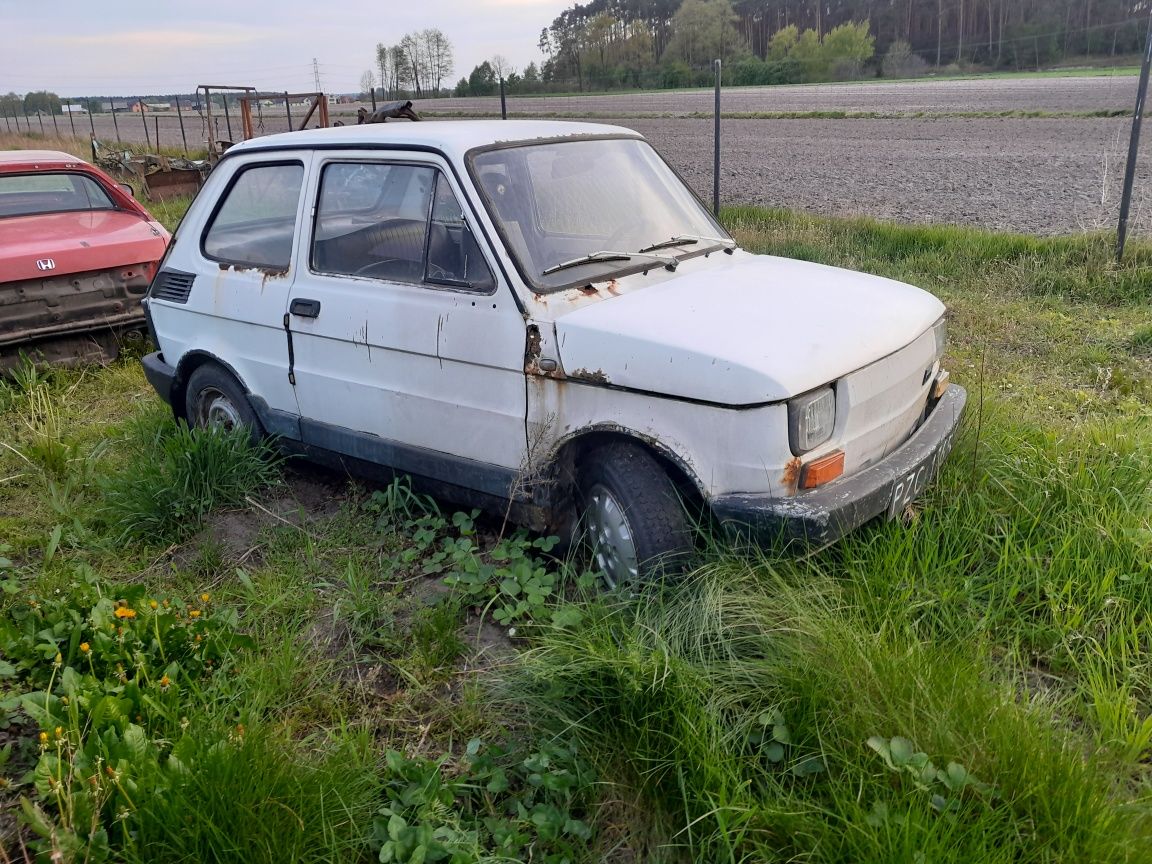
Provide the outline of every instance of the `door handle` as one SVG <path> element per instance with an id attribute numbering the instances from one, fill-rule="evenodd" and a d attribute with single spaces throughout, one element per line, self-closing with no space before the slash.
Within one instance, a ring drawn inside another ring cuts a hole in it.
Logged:
<path id="1" fill-rule="evenodd" d="M 301 317 L 308 318 L 314 318 L 318 317 L 320 311 L 321 305 L 320 301 L 311 299 L 297 298 L 290 303 L 290 310 L 291 314 Z"/>

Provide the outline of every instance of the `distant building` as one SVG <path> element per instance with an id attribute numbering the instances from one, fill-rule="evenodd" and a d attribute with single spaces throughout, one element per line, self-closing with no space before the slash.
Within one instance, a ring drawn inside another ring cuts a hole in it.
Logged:
<path id="1" fill-rule="evenodd" d="M 102 103 L 101 108 L 103 112 L 120 112 L 129 110 L 129 103 L 125 100 L 107 100 Z"/>
<path id="2" fill-rule="evenodd" d="M 136 113 L 145 112 L 169 111 L 173 109 L 169 102 L 146 102 L 138 101 L 131 104 L 131 110 Z"/>
<path id="3" fill-rule="evenodd" d="M 87 108 L 82 104 L 62 104 L 61 109 L 62 113 L 71 114 L 82 114 L 87 113 Z"/>

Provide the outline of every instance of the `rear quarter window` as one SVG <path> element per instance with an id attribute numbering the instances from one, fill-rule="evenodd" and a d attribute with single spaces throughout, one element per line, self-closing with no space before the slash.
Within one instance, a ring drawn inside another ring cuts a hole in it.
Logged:
<path id="1" fill-rule="evenodd" d="M 301 163 L 277 163 L 248 166 L 239 170 L 232 180 L 203 235 L 202 252 L 207 258 L 227 264 L 285 270 L 289 268 L 296 229 L 297 213 L 305 169 Z"/>
<path id="2" fill-rule="evenodd" d="M 59 212 L 114 209 L 115 205 L 103 187 L 93 178 L 81 173 L 63 171 L 0 175 L 0 217 L 23 216 Z"/>

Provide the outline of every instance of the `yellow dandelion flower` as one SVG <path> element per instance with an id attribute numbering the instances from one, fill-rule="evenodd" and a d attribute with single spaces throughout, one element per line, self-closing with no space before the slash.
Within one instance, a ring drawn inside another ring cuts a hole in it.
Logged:
<path id="1" fill-rule="evenodd" d="M 117 618 L 126 619 L 135 618 L 137 614 L 135 610 L 125 606 L 116 609 L 114 613 Z"/>
<path id="2" fill-rule="evenodd" d="M 62 665 L 62 655 L 58 652 L 54 659 L 54 665 Z"/>
<path id="3" fill-rule="evenodd" d="M 63 737 L 63 729 L 61 726 L 57 726 L 54 731 L 55 731 L 55 737 L 58 739 Z"/>
<path id="4" fill-rule="evenodd" d="M 166 689 L 171 685 L 171 681 L 167 675 L 163 675 L 160 680 L 159 684 L 162 689 Z"/>
<path id="5" fill-rule="evenodd" d="M 69 704 L 69 700 L 67 696 L 63 696 L 60 700 L 62 705 L 66 706 Z"/>
<path id="6" fill-rule="evenodd" d="M 86 654 L 90 652 L 90 645 L 86 642 L 82 642 L 79 647 L 81 652 Z"/>
<path id="7" fill-rule="evenodd" d="M 49 741 L 49 736 L 47 732 L 43 731 L 39 733 L 39 740 L 41 744 L 45 744 Z"/>
<path id="8" fill-rule="evenodd" d="M 206 593 L 202 593 L 200 596 L 201 602 L 208 603 L 210 600 L 210 594 Z"/>
<path id="9" fill-rule="evenodd" d="M 197 618 L 201 616 L 201 611 L 194 609 L 189 611 L 189 616 L 193 618 Z"/>
<path id="10" fill-rule="evenodd" d="M 151 599 L 149 603 L 150 608 L 154 610 L 158 608 L 158 603 L 155 599 Z"/>

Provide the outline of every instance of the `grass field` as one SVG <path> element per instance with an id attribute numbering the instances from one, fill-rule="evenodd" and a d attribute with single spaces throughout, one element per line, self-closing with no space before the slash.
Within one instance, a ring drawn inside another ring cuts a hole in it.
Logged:
<path id="1" fill-rule="evenodd" d="M 60 861 L 482 861 L 1143 862 L 1152 855 L 1152 433 L 1152 247 L 1138 246 L 1116 267 L 1107 237 L 1045 240 L 946 227 L 913 228 L 744 208 L 723 215 L 744 247 L 862 269 L 924 285 L 951 307 L 949 369 L 971 394 L 964 436 L 942 476 L 907 523 L 869 525 L 834 548 L 804 557 L 710 542 L 690 577 L 632 598 L 602 595 L 575 563 L 551 559 L 549 539 L 505 534 L 484 515 L 443 511 L 402 483 L 378 490 L 280 459 L 232 436 L 192 434 L 172 424 L 131 357 L 103 369 L 25 374 L 0 387 L 0 827 L 8 860 L 37 852 Z"/>

